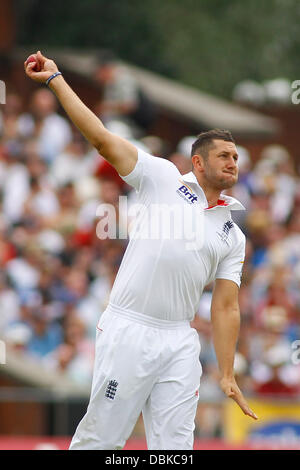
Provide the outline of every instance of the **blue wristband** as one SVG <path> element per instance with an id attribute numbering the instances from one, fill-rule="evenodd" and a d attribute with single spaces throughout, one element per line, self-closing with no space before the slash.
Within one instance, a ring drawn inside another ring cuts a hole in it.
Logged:
<path id="1" fill-rule="evenodd" d="M 50 81 L 54 78 L 59 75 L 61 75 L 63 74 L 59 71 L 55 73 L 49 77 L 45 83 L 47 86 L 49 85 Z"/>

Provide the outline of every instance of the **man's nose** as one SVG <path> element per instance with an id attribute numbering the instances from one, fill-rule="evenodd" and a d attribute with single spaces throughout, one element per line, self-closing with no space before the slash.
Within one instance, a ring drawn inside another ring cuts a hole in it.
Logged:
<path id="1" fill-rule="evenodd" d="M 236 169 L 237 167 L 237 161 L 232 157 L 230 157 L 227 162 L 227 167 L 231 169 Z"/>

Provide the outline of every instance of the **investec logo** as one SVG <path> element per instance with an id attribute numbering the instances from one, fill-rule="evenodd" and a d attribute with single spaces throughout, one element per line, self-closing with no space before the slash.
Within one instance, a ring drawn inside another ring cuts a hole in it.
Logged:
<path id="1" fill-rule="evenodd" d="M 191 188 L 180 180 L 180 182 L 183 184 L 177 189 L 177 193 L 182 197 L 190 204 L 192 204 L 197 201 L 198 198 L 197 197 L 193 192 Z"/>

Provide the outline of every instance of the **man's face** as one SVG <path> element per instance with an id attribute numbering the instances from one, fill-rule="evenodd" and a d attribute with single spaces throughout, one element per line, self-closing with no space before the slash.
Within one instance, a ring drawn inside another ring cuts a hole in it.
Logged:
<path id="1" fill-rule="evenodd" d="M 204 159 L 204 173 L 206 181 L 212 186 L 221 190 L 230 188 L 238 181 L 238 167 L 237 163 L 238 159 L 237 149 L 234 143 L 221 140 L 214 140 L 214 147 L 209 150 L 208 158 Z"/>
<path id="2" fill-rule="evenodd" d="M 41 119 L 45 118 L 56 111 L 57 105 L 54 95 L 50 90 L 46 89 L 38 89 L 35 93 L 32 99 L 32 111 L 34 115 Z"/>

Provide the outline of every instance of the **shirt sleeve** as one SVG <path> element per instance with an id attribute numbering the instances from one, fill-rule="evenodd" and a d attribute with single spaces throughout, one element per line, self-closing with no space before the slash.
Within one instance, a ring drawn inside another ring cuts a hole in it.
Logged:
<path id="1" fill-rule="evenodd" d="M 234 245 L 234 247 L 224 259 L 219 263 L 216 274 L 215 279 L 227 279 L 232 281 L 236 283 L 240 287 L 242 277 L 242 273 L 245 256 L 245 252 L 246 240 L 245 235 L 240 231 L 238 239 Z"/>
<path id="2" fill-rule="evenodd" d="M 132 172 L 125 176 L 119 175 L 126 183 L 135 188 L 135 190 L 139 193 L 142 188 L 152 187 L 154 182 L 157 186 L 160 183 L 166 183 L 171 173 L 178 173 L 176 166 L 171 162 L 163 158 L 150 155 L 137 147 L 138 153 L 138 159 L 136 164 Z"/>

